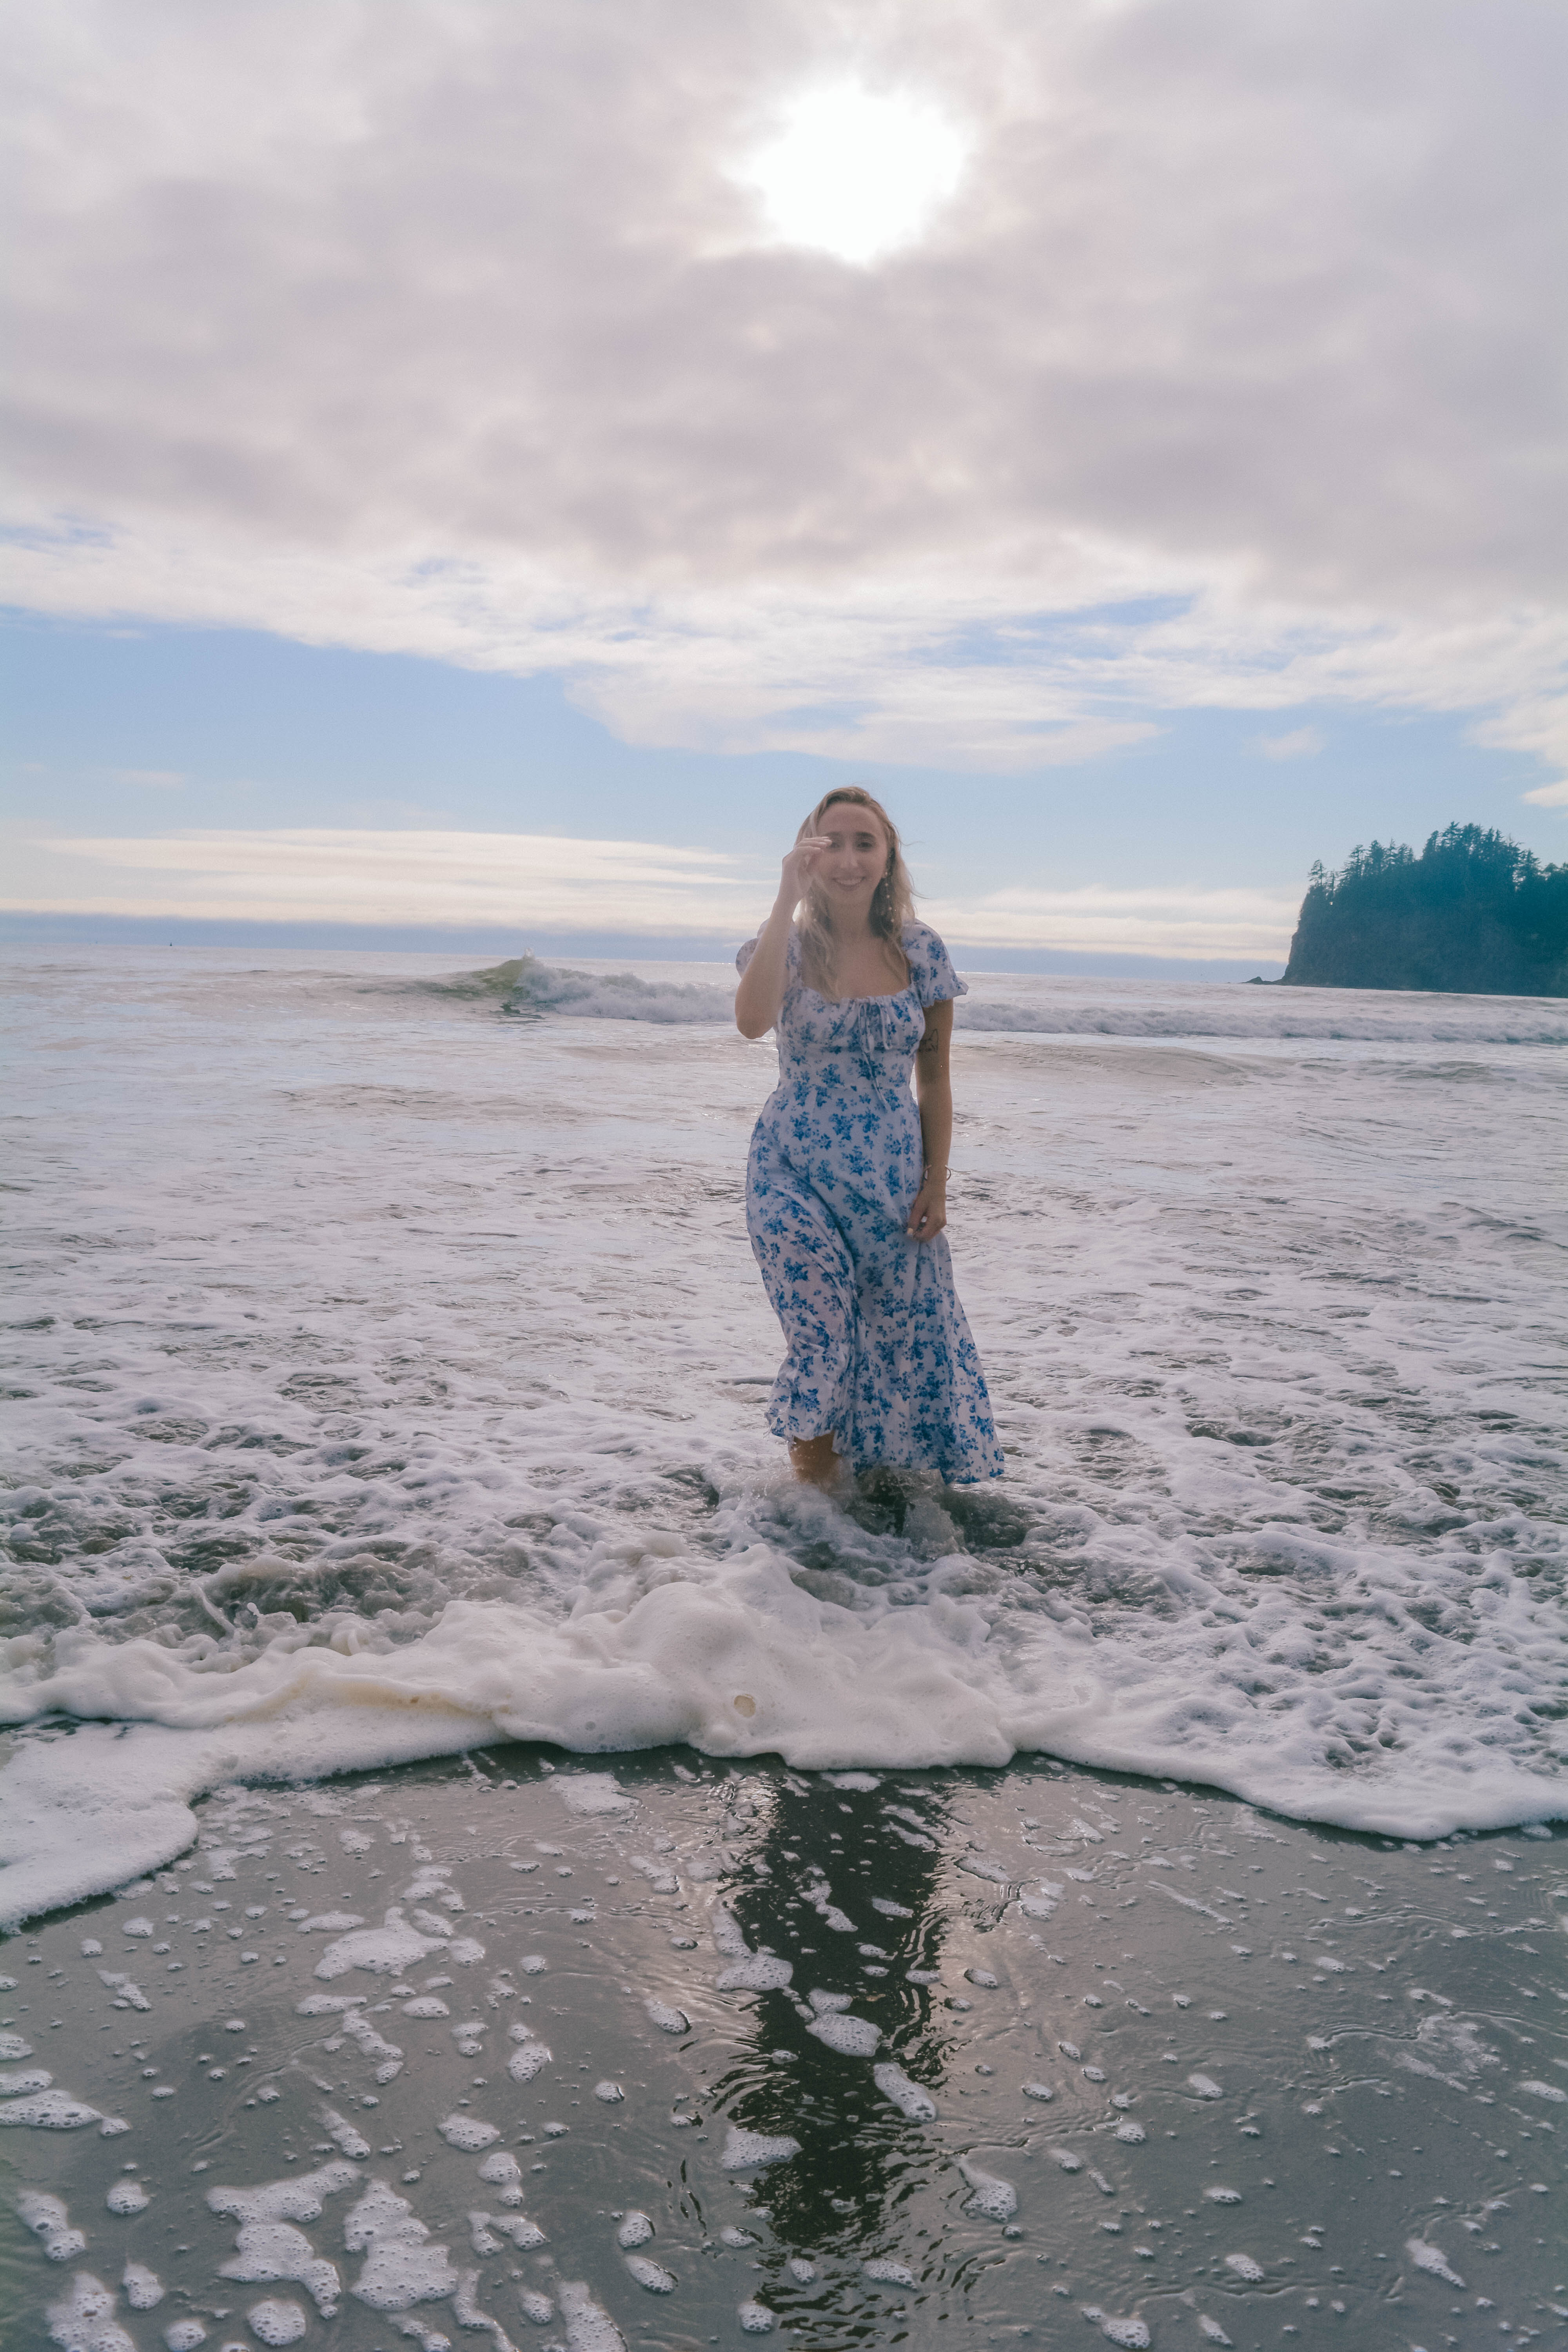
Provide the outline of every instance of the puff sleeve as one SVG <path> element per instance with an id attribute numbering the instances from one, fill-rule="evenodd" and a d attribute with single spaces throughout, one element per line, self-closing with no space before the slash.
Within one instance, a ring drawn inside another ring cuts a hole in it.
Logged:
<path id="1" fill-rule="evenodd" d="M 914 924 L 905 931 L 903 944 L 913 983 L 923 1009 L 936 1003 L 951 1001 L 968 992 L 967 984 L 957 975 L 944 943 L 935 932 L 923 924 Z"/>
<path id="2" fill-rule="evenodd" d="M 786 959 L 786 987 L 797 985 L 800 968 L 799 933 L 792 927 L 787 945 Z M 742 944 L 735 956 L 735 965 L 738 974 L 743 976 L 757 949 L 760 934 Z"/>

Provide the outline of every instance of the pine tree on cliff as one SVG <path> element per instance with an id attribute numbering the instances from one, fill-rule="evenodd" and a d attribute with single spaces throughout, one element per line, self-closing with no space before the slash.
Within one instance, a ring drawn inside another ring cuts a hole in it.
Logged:
<path id="1" fill-rule="evenodd" d="M 1545 865 L 1494 830 L 1452 824 L 1429 837 L 1419 857 L 1407 845 L 1357 846 L 1336 874 L 1313 865 L 1283 979 L 1284 984 L 1568 996 L 1568 864 Z"/>

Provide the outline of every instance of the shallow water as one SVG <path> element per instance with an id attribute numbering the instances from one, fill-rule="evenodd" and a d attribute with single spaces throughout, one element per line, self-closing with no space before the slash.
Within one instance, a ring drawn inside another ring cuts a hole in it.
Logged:
<path id="1" fill-rule="evenodd" d="M 1567 1838 L 1502 1832 L 1417 1848 L 1269 1818 L 1233 1800 L 1036 1761 L 984 1771 L 814 1774 L 656 1753 L 603 1767 L 513 1747 L 321 1788 L 223 1789 L 200 1803 L 200 1845 L 177 1865 L 9 1944 L 0 2008 L 7 2059 L 1 2134 L 0 2297 L 26 2346 L 82 2342 L 79 2314 L 99 2299 L 101 2352 L 300 2341 L 366 2352 L 408 2341 L 680 2352 L 768 2332 L 818 2348 L 948 2343 L 957 2323 L 988 2344 L 1458 2346 L 1560 2340 L 1568 2313 L 1562 2148 L 1568 2120 Z"/>
<path id="2" fill-rule="evenodd" d="M 10 1097 L 12 1392 L 3 1707 L 23 1739 L 10 1769 L 1 1908 L 13 1919 L 109 1887 L 183 1851 L 196 1796 L 233 1776 L 373 1767 L 517 1737 L 602 1752 L 683 1742 L 705 1754 L 900 1769 L 1039 1753 L 1215 1785 L 1282 1813 L 1413 1838 L 1561 1816 L 1568 1702 L 1562 1423 L 1565 1011 L 1559 1003 L 978 976 L 960 1012 L 952 1243 L 1010 1465 L 996 1486 L 946 1493 L 887 1480 L 846 1516 L 788 1485 L 761 1416 L 779 1344 L 742 1229 L 744 1143 L 774 1061 L 726 1026 L 724 976 L 710 966 L 453 975 L 430 958 L 107 950 L 7 957 L 15 1023 L 33 1057 Z M 132 1727 L 39 1742 L 36 1727 L 85 1717 Z"/>

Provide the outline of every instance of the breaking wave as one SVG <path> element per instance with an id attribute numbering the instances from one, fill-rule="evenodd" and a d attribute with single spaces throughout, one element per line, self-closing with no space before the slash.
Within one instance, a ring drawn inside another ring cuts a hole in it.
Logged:
<path id="1" fill-rule="evenodd" d="M 1205 1038 L 1450 1045 L 1568 1045 L 1568 1005 L 1552 999 L 1433 995 L 1362 991 L 1259 988 L 1245 983 L 1109 982 L 1090 977 L 965 972 L 971 992 L 956 1006 L 955 1025 L 971 1032 L 1165 1039 Z M 493 1002 L 509 1018 L 539 1019 L 552 1015 L 674 1025 L 727 1025 L 732 1018 L 733 985 L 721 964 L 708 967 L 711 979 L 675 980 L 626 970 L 557 964 L 527 954 L 437 985 L 443 992 Z"/>

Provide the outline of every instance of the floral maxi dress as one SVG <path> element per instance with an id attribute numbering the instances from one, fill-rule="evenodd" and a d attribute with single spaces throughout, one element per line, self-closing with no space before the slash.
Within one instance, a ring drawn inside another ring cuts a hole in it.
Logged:
<path id="1" fill-rule="evenodd" d="M 928 1006 L 965 992 L 939 936 L 915 922 L 900 934 L 910 982 L 895 994 L 833 1002 L 802 983 L 798 934 L 791 933 L 786 989 L 775 1027 L 781 1079 L 757 1120 L 748 1158 L 747 1229 L 788 1349 L 769 1399 L 769 1426 L 788 1442 L 832 1432 L 838 1452 L 858 1470 L 875 1464 L 934 1469 L 950 1483 L 1001 1475 L 1004 1465 L 977 1352 L 954 1287 L 946 1236 L 916 1243 L 904 1229 L 924 1171 L 921 1124 L 910 1081 Z M 736 957 L 742 973 L 755 948 L 753 940 Z"/>

